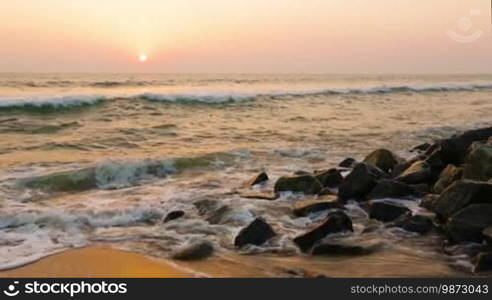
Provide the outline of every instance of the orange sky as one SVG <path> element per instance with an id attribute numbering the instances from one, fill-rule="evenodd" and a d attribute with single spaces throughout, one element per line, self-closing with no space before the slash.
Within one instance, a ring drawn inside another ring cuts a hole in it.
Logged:
<path id="1" fill-rule="evenodd" d="M 63 0 L 0 1 L 0 72 L 16 71 L 57 72 L 250 72 L 356 73 L 492 72 L 492 36 L 490 32 L 490 0 L 268 0 L 103 0 L 68 1 Z M 144 64 L 138 61 L 140 54 L 146 54 L 149 58 Z"/>

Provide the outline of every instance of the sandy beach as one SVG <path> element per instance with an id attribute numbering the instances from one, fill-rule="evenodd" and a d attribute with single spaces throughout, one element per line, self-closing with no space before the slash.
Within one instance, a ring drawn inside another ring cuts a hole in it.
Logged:
<path id="1" fill-rule="evenodd" d="M 44 258 L 34 263 L 17 268 L 0 272 L 0 277 L 41 277 L 45 278 L 62 277 L 115 277 L 176 278 L 193 277 L 193 274 L 189 273 L 178 268 L 165 260 L 154 259 L 138 254 L 101 247 L 96 246 L 70 250 Z"/>

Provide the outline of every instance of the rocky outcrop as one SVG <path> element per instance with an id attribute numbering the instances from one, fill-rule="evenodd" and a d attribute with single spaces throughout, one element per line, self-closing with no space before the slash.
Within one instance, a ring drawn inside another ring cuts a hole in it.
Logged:
<path id="1" fill-rule="evenodd" d="M 389 201 L 377 201 L 371 200 L 373 201 L 369 201 L 369 218 L 374 219 L 384 222 L 388 222 L 393 221 L 401 216 L 406 214 L 410 214 L 411 211 L 405 206 L 401 204 Z"/>
<path id="2" fill-rule="evenodd" d="M 377 181 L 385 175 L 383 171 L 375 167 L 365 163 L 360 163 L 345 177 L 342 183 L 339 188 L 339 198 L 345 201 L 351 199 L 360 200 L 365 200 L 366 197 L 372 190 L 377 184 Z"/>
<path id="3" fill-rule="evenodd" d="M 492 225 L 492 204 L 472 204 L 455 213 L 447 219 L 446 229 L 449 239 L 454 242 L 462 242 L 464 241 L 477 242 L 481 243 L 484 237 L 483 234 L 484 229 Z"/>
<path id="4" fill-rule="evenodd" d="M 369 164 L 378 168 L 386 172 L 391 171 L 401 160 L 394 154 L 390 151 L 386 149 L 378 149 L 369 154 L 362 162 Z"/>
<path id="5" fill-rule="evenodd" d="M 263 244 L 270 239 L 276 235 L 274 231 L 270 225 L 262 218 L 257 218 L 245 227 L 241 229 L 235 238 L 234 243 L 235 247 L 242 247 L 249 244 L 259 246 Z"/>
<path id="6" fill-rule="evenodd" d="M 430 166 L 427 162 L 423 161 L 416 161 L 408 168 L 395 178 L 397 180 L 406 183 L 410 184 L 414 184 L 427 183 L 432 180 L 432 171 Z"/>
<path id="7" fill-rule="evenodd" d="M 491 127 L 467 131 L 460 135 L 455 136 L 448 139 L 441 140 L 439 143 L 442 159 L 445 164 L 450 164 L 459 165 L 464 162 L 466 156 L 469 148 L 472 143 L 478 141 L 485 141 L 492 136 L 492 127 Z"/>
<path id="8" fill-rule="evenodd" d="M 309 175 L 303 175 L 299 176 L 286 177 L 288 176 L 279 178 L 275 184 L 274 191 L 277 192 L 287 192 L 285 191 L 298 192 L 303 193 L 308 195 L 311 194 L 317 194 L 321 191 L 323 187 L 319 180 L 313 176 Z"/>
<path id="9" fill-rule="evenodd" d="M 244 187 L 248 188 L 261 183 L 268 181 L 269 179 L 268 175 L 264 172 L 260 172 L 262 173 L 257 174 L 251 178 L 251 179 L 244 183 Z"/>
<path id="10" fill-rule="evenodd" d="M 395 222 L 394 226 L 399 227 L 407 231 L 414 232 L 421 234 L 423 234 L 427 233 L 433 229 L 434 227 L 432 220 L 428 217 L 419 215 L 413 215 L 415 216 L 410 216 L 402 220 Z"/>
<path id="11" fill-rule="evenodd" d="M 327 219 L 321 224 L 305 233 L 298 236 L 293 239 L 294 243 L 304 252 L 308 251 L 314 244 L 325 237 L 330 234 L 347 231 L 353 231 L 351 219 L 343 212 L 338 211 L 332 213 L 328 215 Z"/>
<path id="12" fill-rule="evenodd" d="M 174 252 L 171 256 L 173 259 L 184 260 L 197 260 L 206 258 L 212 255 L 214 251 L 214 247 L 212 243 L 206 240 L 202 240 L 188 244 Z"/>
<path id="13" fill-rule="evenodd" d="M 468 179 L 482 181 L 489 181 L 492 177 L 492 145 L 485 144 L 476 147 L 475 149 L 471 151 L 464 165 L 463 174 L 463 178 Z"/>
<path id="14" fill-rule="evenodd" d="M 451 164 L 449 164 L 440 174 L 438 179 L 433 188 L 433 192 L 437 194 L 441 193 L 454 182 L 458 180 L 462 177 L 463 173 L 463 169 L 455 166 Z"/>
<path id="15" fill-rule="evenodd" d="M 485 272 L 491 272 L 492 270 L 492 252 L 482 252 L 484 253 L 479 253 L 476 258 L 476 262 L 474 268 L 474 272 L 478 273 Z"/>
<path id="16" fill-rule="evenodd" d="M 185 214 L 185 212 L 181 210 L 175 210 L 177 211 L 172 211 L 167 214 L 163 221 L 163 223 L 166 223 L 173 220 L 183 217 Z"/>
<path id="17" fill-rule="evenodd" d="M 457 212 L 468 205 L 483 203 L 492 203 L 492 184 L 483 182 L 464 180 L 459 180 L 454 183 L 442 192 L 442 193 L 433 205 L 433 211 L 443 218 L 446 218 Z"/>
<path id="18" fill-rule="evenodd" d="M 330 170 L 320 171 L 316 171 L 315 174 L 315 178 L 317 178 L 323 186 L 324 187 L 334 188 L 339 186 L 343 180 L 343 177 L 340 172 L 336 169 L 328 169 Z"/>
<path id="19" fill-rule="evenodd" d="M 312 213 L 330 209 L 340 209 L 344 206 L 340 204 L 336 196 L 328 195 L 318 199 L 304 200 L 298 201 L 293 204 L 293 212 L 295 216 L 300 217 L 304 217 Z"/>
<path id="20" fill-rule="evenodd" d="M 395 180 L 383 179 L 377 183 L 377 184 L 372 190 L 367 197 L 367 199 L 373 199 L 394 198 L 401 198 L 406 197 L 414 193 L 414 189 L 409 185 Z"/>
<path id="21" fill-rule="evenodd" d="M 339 167 L 346 168 L 351 168 L 355 167 L 358 163 L 354 158 L 347 158 L 345 159 L 339 163 Z"/>

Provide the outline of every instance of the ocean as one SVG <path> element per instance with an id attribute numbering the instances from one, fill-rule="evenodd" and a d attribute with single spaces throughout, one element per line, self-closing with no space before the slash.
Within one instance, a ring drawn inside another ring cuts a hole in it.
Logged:
<path id="1" fill-rule="evenodd" d="M 238 264 L 243 263 L 245 255 L 255 255 L 265 271 L 276 277 L 279 264 L 318 270 L 335 276 L 458 276 L 471 269 L 470 262 L 461 255 L 445 255 L 441 249 L 444 243 L 438 235 L 420 236 L 392 228 L 381 227 L 378 234 L 351 237 L 381 243 L 384 250 L 371 261 L 364 260 L 367 268 L 360 268 L 362 258 L 322 259 L 303 258 L 290 239 L 324 217 L 323 213 L 297 219 L 288 213 L 292 203 L 305 196 L 287 193 L 275 201 L 242 198 L 237 192 L 245 181 L 260 171 L 266 171 L 271 179 L 262 189 L 271 189 L 276 178 L 296 172 L 331 168 L 347 157 L 360 159 L 376 148 L 388 148 L 403 157 L 411 157 L 409 149 L 419 144 L 450 136 L 463 130 L 492 125 L 492 75 L 367 75 L 179 74 L 38 74 L 2 73 L 0 77 L 0 269 L 13 268 L 67 249 L 98 243 L 108 243 L 113 247 L 164 258 L 183 245 L 201 239 L 212 241 L 218 256 L 235 257 Z M 275 229 L 279 236 L 265 245 L 238 250 L 234 248 L 232 241 L 239 230 L 257 216 L 263 216 Z M 360 233 L 368 224 L 367 216 L 360 206 L 348 204 L 347 209 L 353 219 L 356 233 Z M 169 211 L 184 210 L 185 217 L 165 224 L 160 221 Z M 228 207 L 212 219 L 196 203 L 205 203 L 209 207 Z M 407 203 L 413 210 L 420 210 L 417 202 Z"/>

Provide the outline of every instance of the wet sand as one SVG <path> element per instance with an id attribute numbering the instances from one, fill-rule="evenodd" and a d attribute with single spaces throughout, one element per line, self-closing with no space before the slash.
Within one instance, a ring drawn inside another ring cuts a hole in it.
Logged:
<path id="1" fill-rule="evenodd" d="M 104 245 L 97 245 L 79 249 L 73 249 L 44 258 L 38 261 L 21 267 L 0 272 L 0 277 L 42 277 L 46 278 L 61 277 L 105 277 L 182 278 L 205 277 L 221 278 L 284 277 L 314 277 L 318 276 L 335 277 L 465 277 L 471 275 L 440 264 L 432 263 L 433 259 L 406 255 L 400 256 L 384 251 L 374 255 L 354 257 L 347 256 L 319 257 L 260 255 L 216 255 L 204 260 L 194 261 L 179 261 L 163 259 L 159 259 L 144 255 L 110 248 Z"/>
<path id="2" fill-rule="evenodd" d="M 172 278 L 195 277 L 192 273 L 180 269 L 165 260 L 160 260 L 133 253 L 106 248 L 98 247 L 88 247 L 84 248 L 68 250 L 64 252 L 44 258 L 34 263 L 17 268 L 0 272 L 0 277 L 92 277 L 142 277 L 149 278 L 153 277 L 166 278 Z"/>

